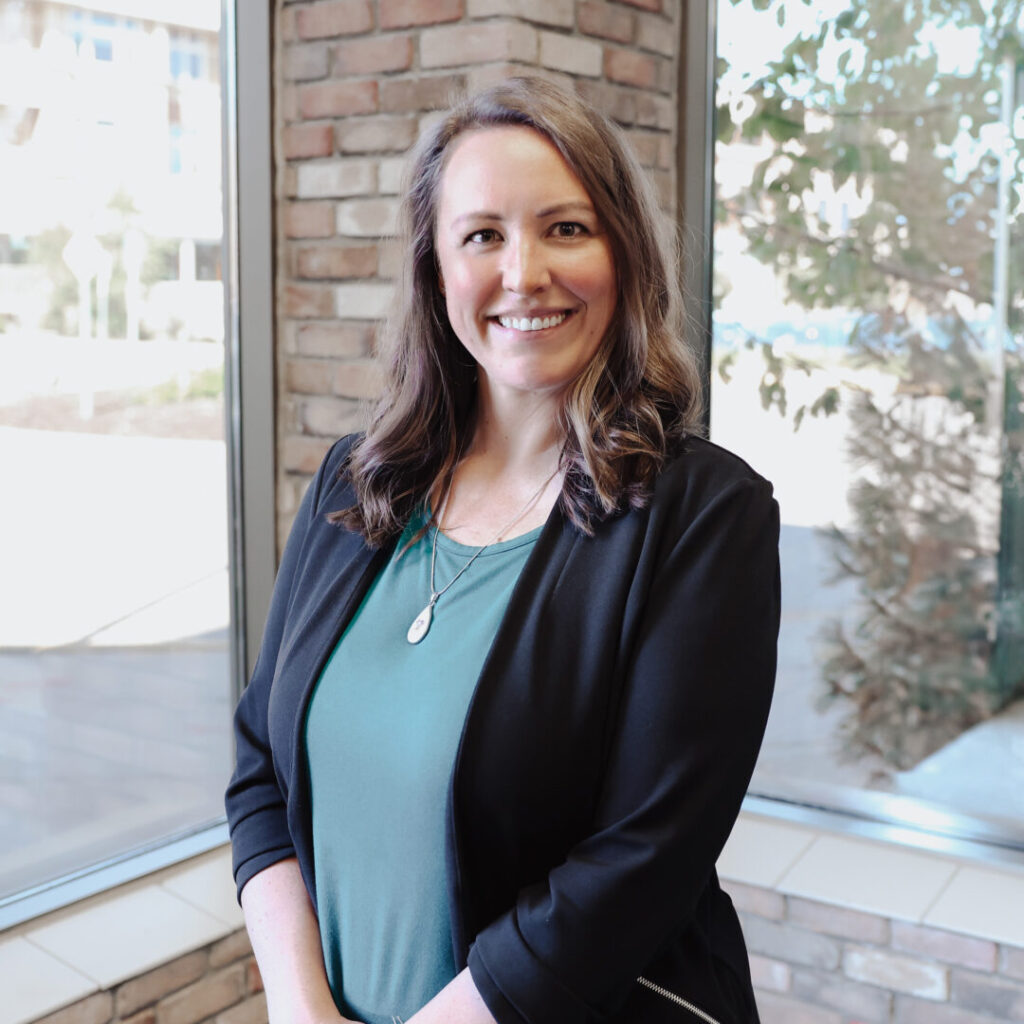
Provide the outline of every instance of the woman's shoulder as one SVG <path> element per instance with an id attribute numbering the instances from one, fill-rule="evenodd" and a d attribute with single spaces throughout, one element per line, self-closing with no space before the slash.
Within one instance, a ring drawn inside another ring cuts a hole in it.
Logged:
<path id="1" fill-rule="evenodd" d="M 766 543 L 777 543 L 779 511 L 771 483 L 739 456 L 725 448 L 699 436 L 691 436 L 682 441 L 667 460 L 655 484 L 650 504 L 637 516 L 636 525 L 653 537 L 670 540 L 695 531 L 703 537 L 704 544 L 710 535 L 735 536 L 755 534 L 764 538 Z"/>
<path id="2" fill-rule="evenodd" d="M 769 496 L 772 492 L 771 484 L 741 457 L 725 448 L 699 435 L 690 435 L 680 441 L 664 465 L 658 481 L 658 489 L 678 493 L 679 489 L 690 490 L 696 489 L 711 495 L 747 485 L 754 490 L 765 490 Z"/>
<path id="3" fill-rule="evenodd" d="M 324 465 L 331 473 L 332 477 L 338 475 L 344 466 L 345 462 L 354 448 L 363 437 L 363 433 L 351 433 L 341 437 L 331 445 L 324 458 Z"/>
<path id="4" fill-rule="evenodd" d="M 354 433 L 340 438 L 332 444 L 325 454 L 310 486 L 313 490 L 313 507 L 319 510 L 334 503 L 345 489 L 349 486 L 344 470 L 351 451 L 361 438 L 362 434 Z"/>

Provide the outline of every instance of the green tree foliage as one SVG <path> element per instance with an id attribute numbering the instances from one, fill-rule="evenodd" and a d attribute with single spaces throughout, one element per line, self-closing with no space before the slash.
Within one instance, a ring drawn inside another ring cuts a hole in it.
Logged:
<path id="1" fill-rule="evenodd" d="M 27 262 L 44 268 L 52 287 L 47 311 L 42 326 L 62 334 L 73 330 L 74 316 L 77 310 L 78 288 L 73 274 L 64 261 L 62 253 L 71 236 L 71 230 L 62 226 L 46 229 L 30 239 Z"/>
<path id="2" fill-rule="evenodd" d="M 1024 658 L 999 656 L 1000 632 L 1011 636 L 1016 615 L 1024 629 L 1019 593 L 998 573 L 1000 494 L 1004 550 L 1024 504 L 1020 460 L 1024 446 L 1018 417 L 1005 418 L 1003 392 L 993 385 L 993 355 L 983 329 L 993 291 L 1003 56 L 1022 61 L 1023 0 L 851 0 L 839 16 L 793 34 L 779 57 L 744 78 L 721 60 L 717 129 L 718 144 L 764 144 L 749 189 L 717 202 L 717 222 L 740 226 L 753 255 L 776 271 L 788 299 L 806 309 L 854 310 L 859 317 L 848 343 L 849 367 L 886 376 L 892 388 L 831 387 L 814 402 L 790 411 L 786 401 L 786 374 L 810 369 L 762 338 L 749 340 L 764 353 L 761 404 L 800 421 L 844 407 L 850 424 L 850 454 L 861 472 L 849 495 L 854 526 L 830 532 L 839 576 L 858 580 L 862 607 L 825 630 L 824 700 L 845 705 L 844 735 L 852 757 L 868 750 L 905 769 L 1024 692 Z M 774 17 L 780 25 L 811 6 L 809 0 L 728 0 Z M 1010 334 L 1019 339 L 1024 328 L 1024 274 L 1011 275 Z M 1022 222 L 1024 145 L 1018 137 L 1012 154 L 1015 188 L 1009 216 Z M 815 206 L 810 196 L 821 196 L 823 174 L 830 193 L 853 186 L 856 199 L 838 219 L 836 203 Z M 1024 244 L 1019 231 L 1012 233 L 1011 267 L 1024 268 Z M 1008 391 L 1016 395 L 1017 360 L 1009 355 Z M 1018 559 L 1024 559 L 1024 528 L 1018 521 Z"/>

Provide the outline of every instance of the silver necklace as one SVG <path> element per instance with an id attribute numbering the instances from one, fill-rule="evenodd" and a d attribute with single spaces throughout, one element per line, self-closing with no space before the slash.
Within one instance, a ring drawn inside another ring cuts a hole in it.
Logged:
<path id="1" fill-rule="evenodd" d="M 486 549 L 495 543 L 522 519 L 554 478 L 557 469 L 544 482 L 512 520 L 500 529 L 494 537 L 476 551 L 449 582 L 439 590 L 435 587 L 435 574 L 437 543 L 437 537 L 441 530 L 441 526 L 450 491 L 446 491 L 435 528 L 432 545 L 430 572 L 430 598 L 427 604 L 414 619 L 407 632 L 407 641 L 414 645 L 422 641 L 431 628 L 435 607 L 440 597 L 448 591 Z"/>

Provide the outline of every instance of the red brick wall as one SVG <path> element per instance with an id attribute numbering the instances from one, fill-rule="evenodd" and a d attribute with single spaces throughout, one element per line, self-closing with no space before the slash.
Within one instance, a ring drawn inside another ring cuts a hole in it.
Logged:
<path id="1" fill-rule="evenodd" d="M 628 129 L 643 164 L 651 170 L 666 207 L 671 207 L 675 186 L 677 56 L 680 42 L 679 0 L 319 0 L 307 3 L 278 0 L 275 79 L 278 216 L 277 271 L 278 346 L 279 532 L 283 538 L 306 483 L 332 439 L 361 425 L 365 402 L 379 387 L 373 359 L 375 324 L 388 308 L 398 255 L 387 237 L 393 227 L 404 156 L 420 131 L 452 95 L 515 73 L 542 73 L 569 84 Z"/>

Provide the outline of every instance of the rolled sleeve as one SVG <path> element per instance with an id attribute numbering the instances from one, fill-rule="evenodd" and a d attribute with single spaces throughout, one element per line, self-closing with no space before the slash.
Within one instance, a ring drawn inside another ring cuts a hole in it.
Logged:
<path id="1" fill-rule="evenodd" d="M 280 649 L 287 627 L 289 607 L 310 528 L 316 517 L 321 514 L 320 501 L 325 482 L 333 476 L 341 463 L 343 439 L 331 449 L 305 493 L 288 539 L 275 582 L 263 638 L 251 680 L 242 695 L 234 715 L 235 768 L 225 794 L 225 804 L 232 844 L 234 876 L 239 897 L 244 886 L 254 875 L 278 861 L 296 855 L 288 824 L 286 798 L 275 766 L 269 724 L 269 702 Z"/>

